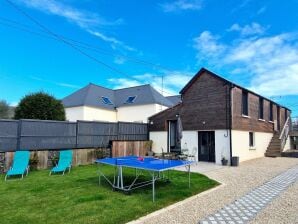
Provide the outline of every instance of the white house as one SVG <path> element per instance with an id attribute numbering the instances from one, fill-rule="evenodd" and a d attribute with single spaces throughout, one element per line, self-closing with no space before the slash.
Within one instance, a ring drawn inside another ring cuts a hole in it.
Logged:
<path id="1" fill-rule="evenodd" d="M 225 79 L 208 70 L 203 68 L 192 78 L 180 92 L 181 96 L 182 102 L 173 107 L 158 113 L 149 118 L 149 124 L 150 138 L 153 142 L 153 146 L 152 150 L 157 153 L 166 152 L 181 152 L 181 149 L 186 148 L 191 151 L 196 148 L 195 156 L 197 160 L 201 161 L 214 162 L 221 165 L 221 159 L 226 158 L 229 162 L 233 156 L 238 156 L 241 162 L 247 160 L 264 156 L 280 156 L 282 150 L 289 149 L 288 125 L 291 112 L 289 109 L 273 101 Z M 177 139 L 177 119 L 179 116 L 182 121 L 183 130 L 182 135 L 182 139 Z"/>
<path id="2" fill-rule="evenodd" d="M 102 121 L 115 122 L 119 121 L 134 122 L 140 122 L 147 123 L 148 117 L 176 104 L 180 102 L 180 96 L 165 97 L 148 84 L 144 85 L 114 90 L 110 89 L 90 83 L 86 86 L 66 97 L 62 101 L 65 108 L 67 120 L 72 121 L 81 120 Z"/>

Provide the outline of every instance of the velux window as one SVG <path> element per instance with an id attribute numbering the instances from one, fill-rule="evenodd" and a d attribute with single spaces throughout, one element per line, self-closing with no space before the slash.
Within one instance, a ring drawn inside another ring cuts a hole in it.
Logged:
<path id="1" fill-rule="evenodd" d="M 111 100 L 107 97 L 104 97 L 103 95 L 102 100 L 102 101 L 104 104 L 111 105 L 113 104 Z"/>
<path id="2" fill-rule="evenodd" d="M 248 92 L 243 90 L 242 93 L 242 114 L 248 116 Z"/>
<path id="3" fill-rule="evenodd" d="M 127 100 L 126 99 L 126 103 L 134 103 L 134 102 L 136 98 L 136 96 L 129 96 Z"/>
<path id="4" fill-rule="evenodd" d="M 259 98 L 259 119 L 264 119 L 264 109 L 263 111 L 264 106 L 264 102 L 263 98 Z"/>

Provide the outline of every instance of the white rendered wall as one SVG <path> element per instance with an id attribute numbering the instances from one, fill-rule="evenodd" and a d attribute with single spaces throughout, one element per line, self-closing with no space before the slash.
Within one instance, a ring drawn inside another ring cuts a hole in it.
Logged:
<path id="1" fill-rule="evenodd" d="M 103 109 L 96 108 L 84 106 L 84 120 L 97 121 L 101 121 L 116 122 L 117 120 L 117 116 L 116 111 L 107 110 Z"/>
<path id="2" fill-rule="evenodd" d="M 66 118 L 66 120 L 71 121 L 84 120 L 84 107 L 82 106 L 78 107 L 65 108 Z"/>
<path id="3" fill-rule="evenodd" d="M 181 147 L 182 149 L 186 148 L 188 149 L 191 154 L 193 150 L 196 147 L 197 152 L 195 156 L 197 162 L 198 158 L 198 132 L 196 131 L 184 131 L 182 132 L 183 136 L 181 140 Z"/>
<path id="4" fill-rule="evenodd" d="M 149 135 L 149 139 L 153 141 L 152 150 L 153 152 L 158 153 L 162 153 L 162 147 L 165 153 L 166 151 L 167 153 L 167 131 L 159 131 L 155 132 L 150 132 Z"/>
<path id="5" fill-rule="evenodd" d="M 291 149 L 291 144 L 290 137 L 289 135 L 286 141 L 286 143 L 284 147 L 283 151 L 286 151 Z"/>
<path id="6" fill-rule="evenodd" d="M 229 162 L 228 162 L 230 165 L 230 141 L 229 130 L 215 130 L 215 163 L 218 164 L 222 165 L 221 161 L 224 156 Z"/>
<path id="7" fill-rule="evenodd" d="M 255 146 L 251 148 L 249 146 L 249 133 L 248 131 L 244 131 L 232 130 L 232 150 L 233 156 L 239 156 L 240 158 L 240 162 L 256 158 L 263 157 L 264 157 L 265 150 L 266 151 L 272 137 L 273 137 L 273 133 L 255 132 L 254 131 L 255 139 Z"/>
<path id="8" fill-rule="evenodd" d="M 216 164 L 221 164 L 221 163 L 222 156 L 226 156 L 224 157 L 229 160 L 230 158 L 230 150 L 229 137 L 227 134 L 227 130 L 215 130 L 215 156 Z M 165 131 L 161 131 L 157 132 L 150 132 L 149 136 L 150 138 L 153 142 L 152 150 L 156 153 L 162 153 L 161 149 L 162 147 L 166 153 L 167 149 L 167 132 Z M 181 148 L 187 148 L 191 153 L 195 146 L 196 147 L 198 151 L 198 131 L 183 131 L 183 136 L 181 142 Z M 196 156 L 196 160 L 198 160 L 198 152 L 197 150 Z"/>
<path id="9" fill-rule="evenodd" d="M 117 115 L 118 121 L 136 122 L 140 122 L 147 123 L 149 117 L 167 108 L 158 104 L 150 104 L 146 105 L 126 106 L 117 108 Z"/>

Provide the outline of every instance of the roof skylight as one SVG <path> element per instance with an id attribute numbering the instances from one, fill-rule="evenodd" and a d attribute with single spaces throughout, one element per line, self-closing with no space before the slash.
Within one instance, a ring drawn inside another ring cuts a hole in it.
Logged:
<path id="1" fill-rule="evenodd" d="M 102 102 L 105 104 L 109 105 L 113 105 L 112 101 L 107 97 L 102 96 L 101 99 L 102 97 Z"/>
<path id="2" fill-rule="evenodd" d="M 126 103 L 134 103 L 134 102 L 136 98 L 136 96 L 129 96 L 127 100 L 126 99 Z"/>

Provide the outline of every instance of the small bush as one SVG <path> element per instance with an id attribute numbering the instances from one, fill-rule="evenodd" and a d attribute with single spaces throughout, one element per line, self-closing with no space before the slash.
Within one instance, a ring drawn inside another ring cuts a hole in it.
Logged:
<path id="1" fill-rule="evenodd" d="M 22 99 L 18 105 L 15 110 L 15 114 L 14 118 L 17 119 L 30 119 L 51 120 L 57 120 L 64 121 L 65 119 L 65 112 L 64 107 L 60 100 L 58 100 L 52 96 L 46 93 L 42 92 L 39 92 L 27 95 Z"/>

